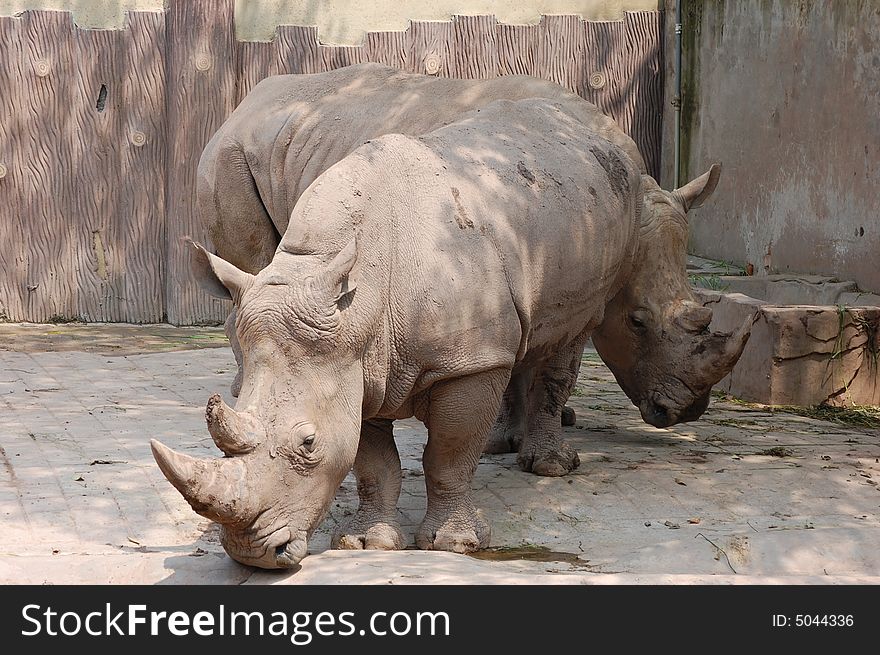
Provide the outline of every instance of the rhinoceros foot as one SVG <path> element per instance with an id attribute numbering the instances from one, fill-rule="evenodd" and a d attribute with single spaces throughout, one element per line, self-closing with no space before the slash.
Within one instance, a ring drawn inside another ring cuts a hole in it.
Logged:
<path id="1" fill-rule="evenodd" d="M 568 406 L 564 406 L 561 411 L 561 425 L 565 427 L 574 426 L 576 422 L 576 413 L 574 409 Z"/>
<path id="2" fill-rule="evenodd" d="M 517 463 L 523 471 L 530 472 L 541 476 L 556 477 L 563 476 L 577 468 L 580 462 L 577 452 L 566 442 L 554 434 L 546 434 L 541 436 L 533 435 L 524 441 L 517 458 Z"/>
<path id="3" fill-rule="evenodd" d="M 335 549 L 364 550 L 398 550 L 405 548 L 405 540 L 397 522 L 392 520 L 372 520 L 359 518 L 357 514 L 348 524 L 334 532 L 331 539 L 331 547 Z"/>
<path id="4" fill-rule="evenodd" d="M 416 535 L 416 544 L 420 549 L 449 551 L 463 554 L 476 551 L 488 546 L 490 539 L 490 529 L 488 524 L 479 514 L 475 508 L 471 508 L 466 512 L 460 511 L 439 516 L 426 516 Z"/>

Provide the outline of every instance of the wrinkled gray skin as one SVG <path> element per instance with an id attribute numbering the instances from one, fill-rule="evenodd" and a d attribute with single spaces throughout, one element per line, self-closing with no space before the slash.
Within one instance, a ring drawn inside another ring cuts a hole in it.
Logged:
<path id="1" fill-rule="evenodd" d="M 620 146 L 644 173 L 646 168 L 635 143 L 609 118 L 590 103 L 554 83 L 520 75 L 484 80 L 459 80 L 405 73 L 380 64 L 366 63 L 315 75 L 286 75 L 269 77 L 257 84 L 206 146 L 200 161 L 198 179 L 198 210 L 218 255 L 244 271 L 255 274 L 270 263 L 298 198 L 320 174 L 370 139 L 390 133 L 421 135 L 453 122 L 464 112 L 482 107 L 497 99 L 514 100 L 539 97 L 555 99 L 590 133 L 598 134 Z M 558 424 L 563 411 L 562 424 L 574 424 L 573 411 L 564 407 L 567 397 L 559 397 L 556 404 L 539 407 L 533 421 L 521 406 L 511 408 L 505 401 L 487 446 L 487 453 L 518 452 L 531 424 Z M 522 469 L 544 475 L 562 475 L 578 466 L 577 453 L 561 440 L 558 426 L 549 432 L 545 425 L 542 432 L 553 435 L 539 452 L 520 453 Z M 240 368 L 232 389 L 237 397 L 242 380 L 241 355 L 235 335 L 235 310 L 227 323 L 227 332 Z M 572 353 L 573 376 L 577 376 L 581 353 Z M 512 402 L 518 394 L 513 390 L 504 397 Z"/>
<path id="2" fill-rule="evenodd" d="M 236 561 L 268 568 L 293 566 L 306 554 L 308 538 L 324 516 L 344 476 L 354 466 L 360 500 L 358 511 L 332 541 L 339 548 L 397 549 L 405 545 L 395 516 L 402 474 L 391 421 L 416 415 L 429 430 L 423 459 L 428 510 L 415 538 L 419 548 L 469 552 L 489 544 L 489 527 L 474 508 L 469 485 L 507 388 L 519 388 L 533 406 L 557 403 L 571 388 L 571 357 L 592 333 L 600 352 L 647 421 L 665 425 L 695 418 L 705 407 L 710 387 L 731 369 L 748 339 L 750 321 L 733 335 L 708 333 L 711 311 L 692 302 L 684 267 L 687 208 L 704 200 L 717 180 L 718 168 L 674 193 L 663 192 L 615 145 L 587 131 L 558 104 L 545 100 L 497 101 L 480 112 L 420 138 L 389 134 L 365 145 L 326 172 L 301 196 L 273 262 L 254 276 L 197 247 L 195 265 L 208 289 L 231 296 L 240 307 L 235 329 L 243 352 L 244 380 L 234 410 L 215 397 L 208 402 L 208 430 L 228 458 L 200 461 L 153 442 L 154 454 L 164 474 L 199 513 L 222 524 L 222 544 Z"/>

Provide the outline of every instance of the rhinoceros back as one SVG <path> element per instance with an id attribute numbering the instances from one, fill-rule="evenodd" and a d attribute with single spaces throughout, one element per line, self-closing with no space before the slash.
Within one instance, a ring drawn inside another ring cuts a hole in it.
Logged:
<path id="1" fill-rule="evenodd" d="M 420 387 L 443 375 L 460 374 L 513 363 L 535 353 L 550 352 L 600 323 L 607 301 L 616 293 L 630 269 L 638 240 L 641 172 L 619 147 L 587 131 L 556 102 L 539 100 L 500 101 L 422 137 L 388 135 L 371 141 L 328 170 L 303 195 L 280 247 L 288 252 L 329 256 L 359 234 L 359 257 L 365 277 L 358 287 L 360 302 L 370 306 L 385 305 L 406 352 L 402 359 L 412 364 L 394 373 Z M 462 352 L 472 359 L 462 364 Z"/>
<path id="2" fill-rule="evenodd" d="M 509 76 L 488 80 L 457 80 L 405 73 L 383 65 L 370 63 L 352 66 L 320 74 L 273 76 L 261 81 L 247 96 L 207 147 L 203 159 L 207 161 L 219 157 L 240 157 L 245 161 L 263 204 L 279 234 L 283 234 L 291 211 L 303 191 L 323 172 L 368 140 L 390 133 L 421 135 L 452 122 L 465 112 L 482 107 L 497 99 L 515 100 L 539 97 L 559 100 L 571 105 L 574 113 L 588 131 L 601 133 L 620 145 L 643 168 L 637 147 L 616 125 L 593 105 L 553 83 L 526 76 Z M 227 180 L 225 184 L 237 184 L 236 180 Z"/>

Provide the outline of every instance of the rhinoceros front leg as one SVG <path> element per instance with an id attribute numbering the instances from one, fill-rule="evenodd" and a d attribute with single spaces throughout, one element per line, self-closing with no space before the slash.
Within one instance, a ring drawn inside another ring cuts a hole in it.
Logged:
<path id="1" fill-rule="evenodd" d="M 330 547 L 342 549 L 366 549 L 389 550 L 402 549 L 405 544 L 397 519 L 397 503 L 401 488 L 401 467 L 398 450 L 393 438 L 393 422 L 389 420 L 376 420 L 363 422 L 354 467 L 359 498 L 359 505 L 357 511 L 348 523 L 333 533 Z"/>
<path id="2" fill-rule="evenodd" d="M 576 381 L 583 349 L 583 341 L 563 348 L 540 369 L 536 370 L 534 381 L 529 393 L 529 424 L 518 454 L 517 461 L 522 470 L 545 476 L 560 476 L 565 475 L 579 466 L 579 457 L 572 447 L 561 438 L 561 413 Z"/>
<path id="3" fill-rule="evenodd" d="M 418 548 L 467 553 L 488 546 L 490 537 L 489 525 L 479 514 L 473 502 L 471 488 L 473 476 L 490 429 L 496 417 L 503 393 L 510 376 L 509 369 L 497 369 L 483 373 L 439 383 L 431 388 L 429 404 L 424 419 L 429 435 L 423 458 L 427 495 L 427 513 L 415 537 Z"/>
<path id="4" fill-rule="evenodd" d="M 234 305 L 224 325 L 224 330 L 233 352 L 236 361 L 237 369 L 236 375 L 231 386 L 231 395 L 238 398 L 241 389 L 243 377 L 243 360 L 241 348 L 237 336 L 236 329 L 237 307 Z"/>

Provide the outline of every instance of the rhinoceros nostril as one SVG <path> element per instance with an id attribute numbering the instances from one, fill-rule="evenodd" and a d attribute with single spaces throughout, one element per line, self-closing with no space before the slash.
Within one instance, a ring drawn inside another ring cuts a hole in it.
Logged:
<path id="1" fill-rule="evenodd" d="M 654 427 L 663 428 L 670 426 L 676 422 L 676 416 L 674 412 L 656 399 L 656 397 L 647 401 L 642 411 L 642 416 L 645 421 Z"/>
<path id="2" fill-rule="evenodd" d="M 655 405 L 653 409 L 653 417 L 655 421 L 659 423 L 664 422 L 668 420 L 668 411 L 665 407 Z"/>
<path id="3" fill-rule="evenodd" d="M 284 553 L 286 549 L 288 544 L 284 543 L 277 546 L 276 546 L 275 550 L 275 554 L 276 558 L 282 556 Z"/>

